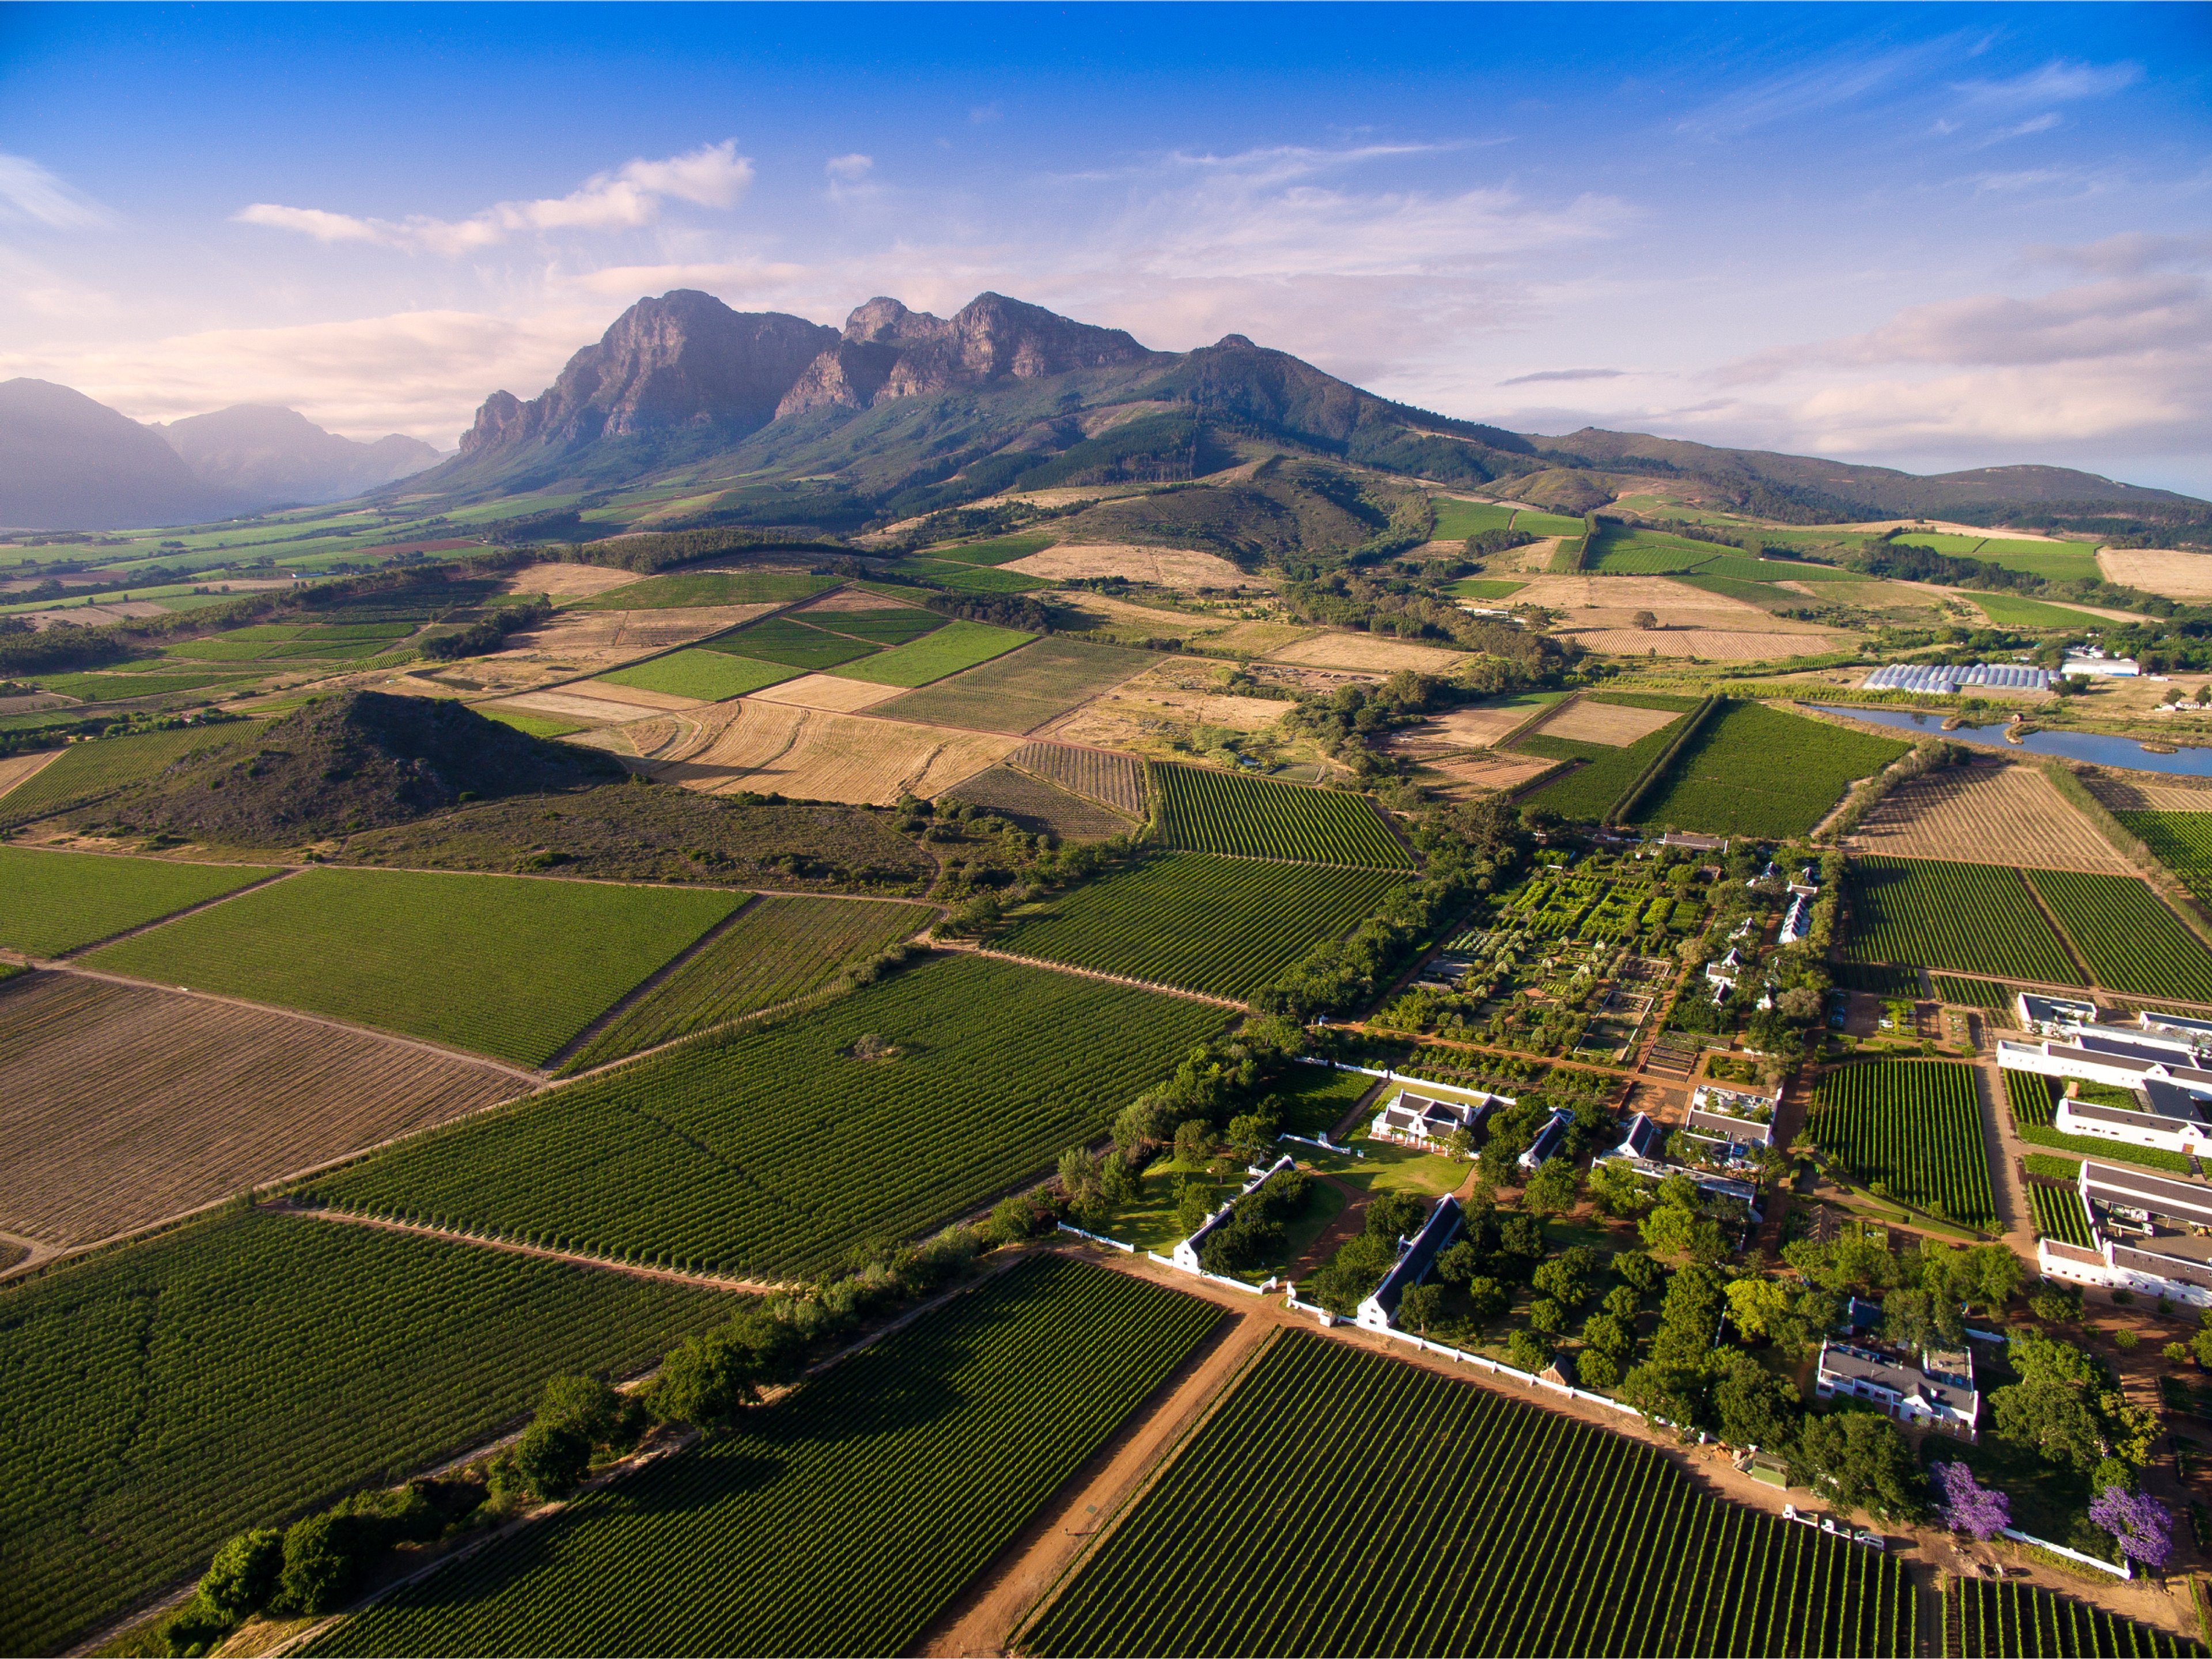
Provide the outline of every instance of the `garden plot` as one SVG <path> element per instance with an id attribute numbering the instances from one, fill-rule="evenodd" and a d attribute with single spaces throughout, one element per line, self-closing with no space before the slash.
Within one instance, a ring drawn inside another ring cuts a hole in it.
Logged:
<path id="1" fill-rule="evenodd" d="M 63 750 L 41 750 L 0 757 L 0 796 L 3 796 L 33 776 L 66 751 Z"/>
<path id="2" fill-rule="evenodd" d="M 1455 708 L 1425 719 L 1393 736 L 1390 747 L 1416 755 L 1462 749 L 1491 747 L 1531 718 L 1545 703 L 1559 701 L 1559 693 L 1534 693 L 1471 707 Z"/>
<path id="3" fill-rule="evenodd" d="M 702 712 L 695 730 L 653 763 L 653 776 L 708 793 L 776 793 L 798 799 L 890 805 L 904 793 L 929 799 L 999 761 L 1018 744 L 1013 738 L 919 726 L 890 720 L 789 707 L 746 698 Z"/>
<path id="4" fill-rule="evenodd" d="M 1550 769 L 1556 763 L 1539 758 L 1498 757 L 1475 759 L 1433 758 L 1423 761 L 1424 766 L 1445 776 L 1447 792 L 1457 794 L 1517 789 Z"/>
<path id="5" fill-rule="evenodd" d="M 2083 780 L 2093 793 L 2113 811 L 2151 811 L 2163 813 L 2212 813 L 2212 787 L 2192 787 L 2180 783 L 2154 783 L 2136 776 L 2118 776 L 2109 774 L 2093 774 Z"/>
<path id="6" fill-rule="evenodd" d="M 419 1047 L 265 1011 L 75 975 L 41 971 L 0 988 L 0 1230 L 64 1246 L 86 1243 L 217 1200 L 240 1190 L 509 1098 L 528 1085 L 510 1072 Z"/>
<path id="7" fill-rule="evenodd" d="M 1807 1132 L 1818 1145 L 1843 1161 L 1852 1180 L 1936 1217 L 1979 1228 L 1993 1227 L 1996 1219 L 1972 1066 L 1959 1062 L 1885 1060 L 1844 1066 L 1830 1073 L 1818 1084 Z"/>
<path id="8" fill-rule="evenodd" d="M 1448 675 L 1469 659 L 1463 653 L 1363 633 L 1328 631 L 1267 652 L 1269 659 L 1289 664 L 1356 670 L 1386 674 L 1407 670 L 1440 676 Z"/>
<path id="9" fill-rule="evenodd" d="M 1896 787 L 1873 811 L 1849 842 L 1856 849 L 1889 855 L 2130 874 L 2130 866 L 2038 769 L 2023 764 L 1973 764 L 1932 773 Z"/>
<path id="10" fill-rule="evenodd" d="M 746 896 L 728 891 L 410 872 L 314 868 L 92 952 L 87 963 L 106 970 L 291 1008 L 474 1050 L 526 1066 L 541 1066 L 628 991 L 737 907 Z"/>

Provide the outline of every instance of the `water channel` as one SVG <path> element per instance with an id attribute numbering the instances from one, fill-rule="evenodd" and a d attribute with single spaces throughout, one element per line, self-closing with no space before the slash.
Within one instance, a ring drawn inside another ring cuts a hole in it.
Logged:
<path id="1" fill-rule="evenodd" d="M 1808 706 L 1826 713 L 1926 735 L 1939 736 L 2005 752 L 2050 755 L 2088 763 L 2176 775 L 2212 777 L 2212 748 L 2185 746 L 2173 754 L 2154 753 L 2133 738 L 2069 731 L 2039 730 L 2014 743 L 2004 740 L 2005 722 L 1961 726 L 1951 731 L 1943 731 L 1944 713 L 1814 703 Z"/>

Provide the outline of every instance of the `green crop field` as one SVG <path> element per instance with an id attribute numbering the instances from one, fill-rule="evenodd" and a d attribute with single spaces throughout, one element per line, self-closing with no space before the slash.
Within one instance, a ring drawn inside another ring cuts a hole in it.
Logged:
<path id="1" fill-rule="evenodd" d="M 8 896 L 0 910 L 0 945 L 39 957 L 57 956 L 228 892 L 277 872 L 273 867 L 183 863 L 22 848 L 0 847 L 0 887 Z"/>
<path id="2" fill-rule="evenodd" d="M 805 599 L 837 586 L 836 578 L 792 572 L 761 571 L 697 571 L 650 576 L 580 601 L 575 609 L 622 611 L 789 603 Z"/>
<path id="3" fill-rule="evenodd" d="M 2088 1216 L 2077 1191 L 2027 1182 L 2037 1234 L 2086 1249 L 2094 1247 Z"/>
<path id="4" fill-rule="evenodd" d="M 1522 796 L 1522 805 L 1547 809 L 1572 822 L 1599 822 L 1664 750 L 1680 731 L 1680 721 L 1673 721 L 1631 744 L 1617 747 L 1548 736 L 1541 729 L 1513 743 L 1514 750 L 1548 760 L 1578 760 L 1584 763 Z M 1594 702 L 1686 713 L 1698 707 L 1698 699 L 1623 694 L 1588 698 Z"/>
<path id="5" fill-rule="evenodd" d="M 478 1442 L 526 1410 L 548 1376 L 584 1369 L 623 1375 L 648 1364 L 678 1338 L 729 1317 L 731 1295 L 382 1230 L 264 1213 L 201 1222 L 0 1288 L 0 1651 L 54 1652 L 135 1601 L 201 1570 L 219 1541 L 247 1526 L 276 1525 L 364 1483 L 392 1481 Z"/>
<path id="6" fill-rule="evenodd" d="M 1979 542 L 1966 556 L 2016 572 L 2058 581 L 2100 580 L 2103 574 L 2096 561 L 2094 546 L 2086 543 L 2051 543 L 1992 538 Z"/>
<path id="7" fill-rule="evenodd" d="M 1702 569 L 1675 575 L 1674 581 L 1699 591 L 1741 600 L 1768 609 L 1780 609 L 1807 605 L 1809 601 L 1805 594 L 1785 589 L 1769 581 L 1749 580 L 1709 574 Z"/>
<path id="8" fill-rule="evenodd" d="M 1040 1656 L 1110 1654 L 1449 1654 L 1889 1655 L 1912 1651 L 1915 1606 L 1911 1583 L 1893 1558 L 1713 1497 L 1656 1448 L 1482 1388 L 1306 1332 L 1286 1332 L 1272 1346 L 1014 1644 Z M 1251 1559 L 1259 1550 L 1267 1570 L 1224 1577 L 1219 1564 Z"/>
<path id="9" fill-rule="evenodd" d="M 1950 556 L 1966 556 L 1986 538 L 1978 536 L 1940 532 L 1914 532 L 1889 538 L 1897 545 L 1919 548 Z"/>
<path id="10" fill-rule="evenodd" d="M 1942 1654 L 1945 1659 L 2037 1659 L 2060 1655 L 2085 1659 L 2203 1659 L 2203 1644 L 2027 1583 L 1960 1578 L 1950 1581 L 1942 1598 Z"/>
<path id="11" fill-rule="evenodd" d="M 1150 768 L 1162 839 L 1168 846 L 1190 850 L 1260 858 L 1402 868 L 1413 862 L 1372 805 L 1364 795 L 1263 781 L 1225 772 L 1163 763 Z"/>
<path id="12" fill-rule="evenodd" d="M 1194 854 L 1170 854 L 1098 878 L 1046 902 L 1041 915 L 1022 918 L 993 945 L 1012 954 L 1073 965 L 1241 1000 L 1321 942 L 1344 935 L 1403 878 L 1396 873 L 1364 869 L 1299 868 Z"/>
<path id="13" fill-rule="evenodd" d="M 257 721 L 172 729 L 72 744 L 62 750 L 34 774 L 0 796 L 0 828 L 22 823 L 90 800 L 151 777 L 191 756 L 236 742 L 252 742 L 262 727 Z"/>
<path id="14" fill-rule="evenodd" d="M 266 677 L 261 673 L 212 670 L 173 673 L 118 669 L 114 672 L 51 674 L 32 676 L 32 683 L 43 690 L 89 702 L 149 698 L 191 691 L 249 685 Z"/>
<path id="15" fill-rule="evenodd" d="M 957 619 L 922 637 L 836 670 L 841 678 L 886 685 L 919 687 L 1004 655 L 1036 637 L 1024 632 Z"/>
<path id="16" fill-rule="evenodd" d="M 634 666 L 599 675 L 593 684 L 635 687 L 662 694 L 716 702 L 737 696 L 796 678 L 803 670 L 755 659 L 721 650 L 688 647 Z"/>
<path id="17" fill-rule="evenodd" d="M 1440 496 L 1432 500 L 1434 513 L 1433 538 L 1442 540 L 1462 540 L 1485 531 L 1510 527 L 1514 516 L 1512 509 L 1493 503 L 1469 501 Z"/>
<path id="18" fill-rule="evenodd" d="M 933 915 L 927 908 L 888 902 L 769 895 L 759 899 L 661 981 L 608 1022 L 563 1069 L 587 1070 L 710 1026 L 803 996 L 827 982 L 846 964 L 869 957 L 920 930 Z"/>
<path id="19" fill-rule="evenodd" d="M 2007 987 L 1993 981 L 1935 973 L 1929 976 L 1936 996 L 1946 1004 L 1995 1012 L 2009 1007 L 2013 995 Z"/>
<path id="20" fill-rule="evenodd" d="M 1741 581 L 1769 584 L 1790 580 L 1817 583 L 1856 580 L 1856 573 L 1809 561 L 1764 559 L 1723 549 L 1715 559 L 1698 568 L 1698 574 Z"/>
<path id="21" fill-rule="evenodd" d="M 2074 630 L 2101 629 L 2111 625 L 2109 619 L 2082 611 L 2007 593 L 1973 591 L 1964 595 L 1982 610 L 1995 626 L 2038 629 L 2061 628 Z"/>
<path id="22" fill-rule="evenodd" d="M 2051 1079 L 2040 1074 L 2007 1067 L 2003 1071 L 2009 1112 L 2016 1129 L 2051 1126 L 2056 1114 L 2057 1097 Z"/>
<path id="23" fill-rule="evenodd" d="M 957 677 L 876 706 L 872 714 L 919 723 L 1018 734 L 1032 730 L 1158 662 L 1154 654 L 1049 635 L 1019 651 L 996 659 Z"/>
<path id="24" fill-rule="evenodd" d="M 1024 557 L 1053 545 L 1057 537 L 1047 532 L 1021 532 L 954 546 L 929 549 L 924 557 L 978 566 L 996 566 Z"/>
<path id="25" fill-rule="evenodd" d="M 1524 509 L 1515 512 L 1510 527 L 1540 537 L 1562 537 L 1580 538 L 1585 531 L 1582 518 L 1546 513 L 1531 509 Z"/>
<path id="26" fill-rule="evenodd" d="M 1693 570 L 1717 558 L 1717 550 L 1692 543 L 1624 538 L 1608 539 L 1591 568 L 1606 574 L 1668 574 Z"/>
<path id="27" fill-rule="evenodd" d="M 1895 1200 L 1942 1218 L 1978 1227 L 1994 1225 L 1996 1216 L 1972 1066 L 1957 1062 L 1876 1061 L 1842 1066 L 1820 1079 L 1807 1129 L 1817 1145 L 1843 1158 L 1855 1181 L 1865 1185 L 1880 1181 Z"/>
<path id="28" fill-rule="evenodd" d="M 743 902 L 745 895 L 722 890 L 615 885 L 550 879 L 314 868 L 92 953 L 93 965 L 159 981 L 299 1009 L 449 1044 L 529 1066 L 541 1066 L 629 990 Z"/>
<path id="29" fill-rule="evenodd" d="M 946 619 L 934 613 L 909 605 L 893 605 L 865 611 L 809 609 L 795 613 L 794 618 L 818 629 L 882 646 L 902 645 L 943 628 Z"/>
<path id="30" fill-rule="evenodd" d="M 2122 824 L 2142 840 L 2154 855 L 2177 876 L 2199 900 L 2212 903 L 2212 812 L 2121 810 L 2113 813 Z"/>
<path id="31" fill-rule="evenodd" d="M 703 641 L 702 648 L 801 670 L 823 671 L 873 653 L 880 648 L 872 643 L 823 631 L 788 617 L 776 616 Z"/>
<path id="32" fill-rule="evenodd" d="M 2061 985 L 2085 983 L 2039 908 L 2018 870 L 2008 866 L 1864 856 L 1852 859 L 1848 884 L 1851 915 L 1848 954 L 1856 960 L 1922 965 Z"/>
<path id="33" fill-rule="evenodd" d="M 477 713 L 532 736 L 550 739 L 566 736 L 587 728 L 584 723 L 495 705 L 480 704 L 475 706 Z"/>
<path id="34" fill-rule="evenodd" d="M 1056 1490 L 1224 1316 L 1212 1304 L 1102 1268 L 1050 1255 L 1033 1258 L 898 1334 L 855 1355 L 693 1454 L 665 1460 L 365 1612 L 304 1650 L 331 1655 L 890 1654 L 909 1652 L 924 1630 Z"/>
<path id="35" fill-rule="evenodd" d="M 2076 872 L 2038 870 L 2027 877 L 2082 957 L 2099 984 L 2114 990 L 2212 1004 L 2212 953 L 2140 878 Z"/>
<path id="36" fill-rule="evenodd" d="M 1907 750 L 1909 744 L 1745 702 L 1730 702 L 1695 732 L 1636 809 L 1635 823 L 1716 834 L 1784 839 L 1806 835 L 1838 805 L 1851 781 L 1874 775 Z"/>
<path id="37" fill-rule="evenodd" d="M 1061 1149 L 1095 1139 L 1126 1103 L 1224 1021 L 1218 1006 L 976 956 L 939 958 L 805 1015 L 737 1028 L 418 1139 L 316 1183 L 332 1200 L 362 1211 L 458 1221 L 523 1238 L 550 1238 L 635 1260 L 691 1261 L 728 1272 L 811 1273 L 842 1257 L 858 1239 L 907 1237 L 962 1213 L 1047 1167 Z"/>

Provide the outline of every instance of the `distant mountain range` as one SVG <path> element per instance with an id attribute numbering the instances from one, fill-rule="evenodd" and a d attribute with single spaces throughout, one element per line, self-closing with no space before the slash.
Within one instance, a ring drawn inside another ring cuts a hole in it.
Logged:
<path id="1" fill-rule="evenodd" d="M 441 456 L 430 445 L 396 434 L 367 445 L 329 433 L 290 409 L 242 404 L 168 423 L 141 424 L 72 389 L 38 380 L 0 381 L 0 527 L 94 530 L 202 521 L 283 505 L 322 503 L 349 497 L 434 466 Z"/>
<path id="2" fill-rule="evenodd" d="M 1378 473 L 1492 491 L 1577 513 L 1659 480 L 1681 502 L 1803 524 L 1911 516 L 2002 520 L 2042 512 L 2201 522 L 2206 503 L 2061 467 L 2010 466 L 1930 475 L 1589 428 L 1553 438 L 1448 417 L 1382 398 L 1238 334 L 1185 354 L 1152 351 L 1123 331 L 1097 327 L 990 292 L 944 319 L 878 297 L 854 310 L 842 331 L 782 313 L 739 313 L 704 292 L 678 290 L 637 301 L 535 398 L 492 392 L 450 459 L 404 437 L 360 445 L 319 430 L 293 411 L 246 406 L 149 428 L 63 387 L 27 380 L 0 384 L 0 525 L 80 528 L 179 522 L 283 501 L 331 501 L 364 492 L 425 513 L 548 493 L 582 496 L 593 531 L 568 508 L 538 511 L 522 527 L 533 535 L 605 533 L 608 524 L 669 529 L 732 525 L 848 534 L 1018 489 L 1164 483 L 1191 487 L 1115 506 L 1115 534 L 1261 554 L 1310 541 L 1335 507 L 1370 524 L 1380 497 L 1363 493 Z"/>

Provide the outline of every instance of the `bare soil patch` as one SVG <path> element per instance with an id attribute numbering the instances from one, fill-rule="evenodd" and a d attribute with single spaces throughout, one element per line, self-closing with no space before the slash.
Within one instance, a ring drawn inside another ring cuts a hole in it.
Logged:
<path id="1" fill-rule="evenodd" d="M 1016 560 L 1001 568 L 1049 580 L 1117 576 L 1170 588 L 1266 588 L 1274 585 L 1269 579 L 1251 575 L 1223 557 L 1200 550 L 1115 544 L 1059 545 Z"/>
<path id="2" fill-rule="evenodd" d="M 2107 774 L 2089 775 L 2083 781 L 2099 799 L 2114 811 L 2150 811 L 2183 812 L 2212 811 L 2212 783 L 2200 787 L 2180 783 L 2148 783 Z"/>
<path id="3" fill-rule="evenodd" d="M 1812 625 L 1778 620 L 1760 606 L 1684 586 L 1665 576 L 1566 574 L 1540 574 L 1512 596 L 1514 605 L 1534 605 L 1563 611 L 1562 629 L 1626 629 L 1633 627 L 1638 613 L 1649 611 L 1661 628 L 1720 630 L 1795 631 Z"/>
<path id="4" fill-rule="evenodd" d="M 883 594 L 852 588 L 839 588 L 807 603 L 793 613 L 801 616 L 822 612 L 872 612 L 895 607 L 902 602 Z M 915 605 L 907 608 L 917 610 L 924 608 Z"/>
<path id="5" fill-rule="evenodd" d="M 1642 655 L 1653 652 L 1663 657 L 1695 657 L 1717 659 L 1748 660 L 1822 654 L 1847 636 L 1823 632 L 1741 632 L 1695 629 L 1667 629 L 1653 631 L 1626 629 L 1575 631 L 1569 635 L 1589 650 L 1605 654 Z"/>
<path id="6" fill-rule="evenodd" d="M 0 987 L 0 1228 L 64 1246 L 87 1243 L 197 1207 L 242 1189 L 514 1097 L 526 1086 L 514 1073 L 416 1045 L 270 1011 L 48 970 Z"/>
<path id="7" fill-rule="evenodd" d="M 1387 673 L 1405 670 L 1442 675 L 1447 674 L 1468 659 L 1465 653 L 1364 634 L 1328 632 L 1271 650 L 1267 654 L 1279 661 L 1322 666 L 1358 669 Z"/>
<path id="8" fill-rule="evenodd" d="M 1555 763 L 1537 757 L 1503 757 L 1462 759 L 1432 759 L 1422 763 L 1430 769 L 1443 775 L 1454 787 L 1449 792 L 1456 795 L 1517 787 L 1551 767 Z"/>
<path id="9" fill-rule="evenodd" d="M 617 723 L 651 717 L 672 707 L 685 709 L 703 706 L 690 700 L 672 699 L 629 688 L 569 686 L 553 690 L 534 691 L 501 700 L 506 706 L 526 711 L 600 723 Z"/>
<path id="10" fill-rule="evenodd" d="M 1859 850 L 1891 855 L 2128 874 L 2135 872 L 2037 769 L 2002 763 L 1948 769 L 1899 786 L 1879 804 L 1850 842 Z"/>
<path id="11" fill-rule="evenodd" d="M 1601 703 L 1584 698 L 1577 700 L 1562 713 L 1546 721 L 1540 729 L 1546 737 L 1625 748 L 1680 717 L 1671 711 Z"/>
<path id="12" fill-rule="evenodd" d="M 58 749 L 0 757 L 0 797 L 3 795 L 28 779 L 64 752 Z"/>
<path id="13" fill-rule="evenodd" d="M 40 631 L 60 624 L 73 623 L 88 626 L 120 622 L 127 619 L 167 616 L 171 614 L 161 605 L 148 601 L 130 600 L 95 604 L 21 614 L 21 618 Z"/>
<path id="14" fill-rule="evenodd" d="M 2212 555 L 2179 550 L 2104 548 L 2096 553 L 2097 564 L 2109 580 L 2177 599 L 2212 599 Z"/>
<path id="15" fill-rule="evenodd" d="M 1441 743 L 1466 747 L 1487 747 L 1500 739 L 1531 716 L 1532 709 L 1507 703 L 1492 706 L 1456 708 L 1425 720 L 1404 732 L 1402 746 L 1427 745 Z"/>
<path id="16" fill-rule="evenodd" d="M 638 573 L 609 567 L 561 562 L 547 562 L 532 564 L 503 580 L 501 591 L 511 593 L 544 593 L 555 599 L 592 597 L 642 580 Z"/>
<path id="17" fill-rule="evenodd" d="M 652 775 L 708 793 L 772 793 L 804 799 L 890 805 L 904 792 L 929 798 L 986 769 L 1018 745 L 1014 738 L 921 726 L 741 699 L 702 711 L 695 731 L 653 763 Z"/>
<path id="18" fill-rule="evenodd" d="M 489 660 L 515 658 L 545 658 L 586 670 L 615 665 L 641 655 L 708 637 L 780 608 L 771 604 L 742 605 L 676 607 L 635 611 L 573 611 L 558 615 L 543 629 L 513 635 L 508 647 Z"/>
<path id="19" fill-rule="evenodd" d="M 866 708 L 904 694 L 905 688 L 896 685 L 880 685 L 823 674 L 810 674 L 749 695 L 755 701 L 834 712 L 850 712 Z"/>
<path id="20" fill-rule="evenodd" d="M 1218 665 L 1169 659 L 1037 729 L 1036 735 L 1110 748 L 1140 746 L 1146 739 L 1176 735 L 1200 724 L 1255 733 L 1273 726 L 1293 706 L 1286 702 L 1233 695 L 1214 689 Z"/>

